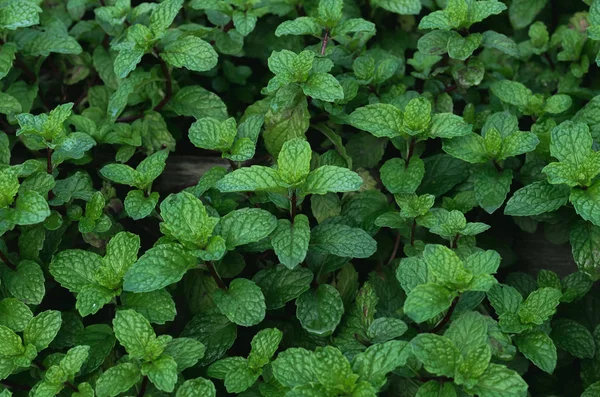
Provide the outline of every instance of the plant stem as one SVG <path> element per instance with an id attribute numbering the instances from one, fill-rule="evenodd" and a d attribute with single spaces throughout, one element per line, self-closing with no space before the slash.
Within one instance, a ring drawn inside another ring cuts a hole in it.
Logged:
<path id="1" fill-rule="evenodd" d="M 416 140 L 413 138 L 412 138 L 409 145 L 405 164 L 405 168 L 407 168 L 412 157 L 414 153 L 415 143 L 416 145 Z"/>
<path id="2" fill-rule="evenodd" d="M 46 371 L 47 369 L 45 365 L 38 359 L 35 359 L 33 362 L 35 366 L 36 366 L 42 371 Z M 64 382 L 64 385 L 74 391 L 79 393 L 79 390 L 75 385 L 68 381 Z"/>
<path id="3" fill-rule="evenodd" d="M 329 38 L 329 33 L 327 29 L 326 29 L 323 37 L 321 49 L 320 55 L 325 55 L 327 45 Z"/>
<path id="4" fill-rule="evenodd" d="M 6 380 L 4 380 L 0 382 L 0 384 L 7 388 L 17 390 L 26 391 L 30 391 L 31 387 L 30 386 L 17 384 L 13 382 Z"/>
<path id="5" fill-rule="evenodd" d="M 47 149 L 47 157 L 46 155 L 47 163 L 47 168 L 46 170 L 48 174 L 52 175 L 53 168 L 52 163 L 52 149 L 48 148 Z"/>
<path id="6" fill-rule="evenodd" d="M 438 332 L 449 322 L 452 315 L 456 307 L 459 300 L 459 299 L 458 295 L 453 301 L 451 305 L 443 319 L 429 332 L 433 333 L 437 333 Z"/>
<path id="7" fill-rule="evenodd" d="M 16 270 L 17 268 L 4 254 L 1 250 L 0 253 L 0 258 L 6 265 L 8 267 L 13 270 Z"/>
<path id="8" fill-rule="evenodd" d="M 143 397 L 146 391 L 147 386 L 148 382 L 148 377 L 146 376 L 144 376 L 142 382 L 139 392 L 137 395 L 137 397 Z"/>
<path id="9" fill-rule="evenodd" d="M 413 219 L 413 222 L 411 227 L 410 242 L 411 246 L 414 246 L 415 239 L 416 223 L 416 219 Z"/>
<path id="10" fill-rule="evenodd" d="M 402 234 L 398 233 L 397 234 L 395 241 L 393 250 L 387 262 L 387 265 L 390 265 L 392 263 L 396 256 L 398 251 L 401 240 L 401 235 Z"/>
<path id="11" fill-rule="evenodd" d="M 166 79 L 166 91 L 165 95 L 161 101 L 152 109 L 158 113 L 170 100 L 172 96 L 172 80 L 166 63 L 163 59 L 159 57 L 159 52 L 155 49 L 155 55 L 156 55 L 161 66 L 162 71 Z M 122 117 L 118 118 L 115 122 L 131 122 L 143 118 L 145 113 L 141 111 L 141 113 L 135 115 Z"/>
<path id="12" fill-rule="evenodd" d="M 207 261 L 205 262 L 210 273 L 217 285 L 220 289 L 227 290 L 227 287 L 217 272 L 212 261 Z"/>
<path id="13" fill-rule="evenodd" d="M 290 216 L 293 224 L 296 215 L 297 205 L 297 197 L 295 189 L 294 188 L 290 201 Z"/>
<path id="14" fill-rule="evenodd" d="M 503 171 L 502 167 L 499 164 L 496 160 L 492 160 L 492 162 L 496 170 L 500 173 L 504 172 Z"/>

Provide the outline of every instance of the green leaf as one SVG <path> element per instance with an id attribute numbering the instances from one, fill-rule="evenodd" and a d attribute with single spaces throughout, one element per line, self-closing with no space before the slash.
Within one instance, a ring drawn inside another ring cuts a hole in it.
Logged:
<path id="1" fill-rule="evenodd" d="M 247 327 L 258 324 L 264 319 L 266 308 L 264 295 L 258 286 L 253 282 L 249 280 L 241 278 L 237 278 L 232 281 L 227 290 L 223 290 L 219 289 L 213 292 L 213 300 L 221 312 L 232 322 L 239 325 Z"/>
<path id="2" fill-rule="evenodd" d="M 147 195 L 141 190 L 132 190 L 127 193 L 124 202 L 125 210 L 130 217 L 135 220 L 139 220 L 149 216 L 156 207 L 159 200 L 159 195 L 157 192 L 153 192 Z"/>
<path id="3" fill-rule="evenodd" d="M 600 213 L 597 211 L 600 204 L 600 183 L 596 183 L 587 190 L 581 189 L 573 189 L 569 198 L 575 210 L 584 220 L 592 222 L 595 226 L 600 226 Z"/>
<path id="4" fill-rule="evenodd" d="M 516 106 L 521 109 L 526 107 L 528 104 L 530 99 L 533 95 L 529 89 L 519 82 L 507 80 L 502 80 L 492 84 L 490 88 L 493 94 L 499 98 L 503 102 Z"/>
<path id="5" fill-rule="evenodd" d="M 431 137 L 448 138 L 453 138 L 467 135 L 471 133 L 473 126 L 465 122 L 463 118 L 457 115 L 450 113 L 437 113 L 432 116 L 432 121 L 428 135 Z"/>
<path id="6" fill-rule="evenodd" d="M 135 385 L 141 378 L 141 373 L 138 365 L 131 363 L 122 363 L 108 369 L 100 376 L 96 382 L 96 395 L 99 397 L 115 397 L 125 392 Z"/>
<path id="7" fill-rule="evenodd" d="M 153 361 L 143 363 L 141 369 L 142 375 L 148 376 L 148 378 L 157 389 L 167 392 L 172 392 L 177 381 L 177 364 L 172 357 L 165 355 Z"/>
<path id="8" fill-rule="evenodd" d="M 162 244 L 150 249 L 140 257 L 138 261 L 129 268 L 124 277 L 123 290 L 133 292 L 149 292 L 161 289 L 168 285 L 178 282 L 188 270 L 193 268 L 198 264 L 197 259 L 178 244 Z"/>
<path id="9" fill-rule="evenodd" d="M 0 301 L 0 325 L 8 328 L 15 332 L 20 332 L 24 330 L 29 322 L 33 318 L 33 314 L 29 308 L 23 303 L 17 299 L 13 298 L 6 298 Z"/>
<path id="10" fill-rule="evenodd" d="M 38 352 L 39 352 L 47 348 L 54 339 L 60 329 L 62 321 L 60 312 L 53 310 L 48 310 L 37 314 L 28 324 L 23 333 L 23 340 L 26 345 L 31 344 L 35 346 Z"/>
<path id="11" fill-rule="evenodd" d="M 132 309 L 141 314 L 151 323 L 160 324 L 174 320 L 176 315 L 176 307 L 172 297 L 166 290 L 163 289 L 150 292 L 133 293 L 123 292 L 121 295 L 122 306 L 128 309 Z"/>
<path id="12" fill-rule="evenodd" d="M 389 341 L 384 343 L 372 345 L 363 352 L 357 355 L 353 362 L 353 371 L 360 376 L 360 380 L 368 381 L 377 389 L 381 388 L 386 382 L 386 375 L 397 368 L 405 365 L 410 354 L 410 350 L 409 343 L 402 341 Z"/>
<path id="13" fill-rule="evenodd" d="M 338 80 L 330 74 L 326 73 L 313 73 L 302 85 L 303 92 L 310 97 L 328 102 L 333 102 L 344 98 L 344 91 Z"/>
<path id="14" fill-rule="evenodd" d="M 404 306 L 404 313 L 418 323 L 426 321 L 436 316 L 446 310 L 451 306 L 452 302 L 457 294 L 437 284 L 423 284 L 415 287 L 407 296 Z"/>
<path id="15" fill-rule="evenodd" d="M 479 135 L 471 132 L 470 134 L 443 141 L 443 150 L 447 153 L 456 158 L 473 164 L 489 162 L 489 159 L 484 138 Z"/>
<path id="16" fill-rule="evenodd" d="M 421 2 L 418 0 L 377 0 L 374 4 L 388 11 L 403 15 L 418 15 L 421 10 Z"/>
<path id="17" fill-rule="evenodd" d="M 473 53 L 480 45 L 482 41 L 483 37 L 481 34 L 475 33 L 469 35 L 463 38 L 459 33 L 453 32 L 448 41 L 448 54 L 450 58 L 458 60 L 463 61 L 470 57 Z"/>
<path id="18" fill-rule="evenodd" d="M 568 319 L 559 319 L 553 322 L 551 336 L 554 343 L 557 347 L 568 352 L 572 355 L 578 358 L 592 358 L 595 354 L 596 348 L 593 336 L 586 327 L 575 321 Z"/>
<path id="19" fill-rule="evenodd" d="M 449 338 L 463 355 L 467 355 L 470 351 L 488 343 L 488 325 L 485 318 L 480 314 L 476 312 L 471 312 L 469 311 L 464 313 L 452 322 L 444 334 L 448 338 Z"/>
<path id="20" fill-rule="evenodd" d="M 515 337 L 515 343 L 521 353 L 538 367 L 544 371 L 551 374 L 555 369 L 557 361 L 557 355 L 556 348 L 550 337 L 546 334 L 540 331 L 532 331 Z"/>
<path id="21" fill-rule="evenodd" d="M 160 53 L 160 57 L 173 66 L 181 68 L 182 67 L 192 71 L 201 72 L 207 71 L 216 66 L 218 59 L 218 55 L 211 45 L 205 41 L 195 36 L 186 36 L 172 42 L 165 47 L 164 51 Z"/>
<path id="22" fill-rule="evenodd" d="M 363 182 L 362 178 L 356 173 L 348 169 L 331 165 L 325 165 L 316 169 L 309 174 L 301 188 L 301 192 L 303 196 L 311 194 L 325 194 L 331 192 L 345 192 L 356 191 L 362 186 Z"/>
<path id="23" fill-rule="evenodd" d="M 75 250 L 67 250 L 59 252 L 54 258 L 49 267 L 50 272 L 56 281 L 58 281 L 63 287 L 68 289 L 72 292 L 79 292 L 84 286 L 95 282 L 95 274 L 97 270 L 103 266 L 102 258 L 97 254 L 90 252 L 77 249 Z"/>
<path id="24" fill-rule="evenodd" d="M 83 317 L 97 313 L 103 306 L 111 301 L 115 295 L 115 291 L 99 285 L 89 284 L 81 288 L 77 296 L 76 307 L 82 317 Z"/>
<path id="25" fill-rule="evenodd" d="M 310 173 L 310 165 L 312 154 L 311 148 L 308 142 L 303 139 L 297 138 L 288 141 L 284 143 L 277 159 L 277 171 L 281 179 L 286 183 L 292 185 L 299 183 L 304 180 L 306 176 Z"/>
<path id="26" fill-rule="evenodd" d="M 43 10 L 33 2 L 22 0 L 12 1 L 3 3 L 0 7 L 0 29 L 15 30 L 19 28 L 27 27 L 39 24 L 39 15 Z"/>
<path id="27" fill-rule="evenodd" d="M 217 95 L 207 90 L 200 86 L 185 86 L 176 92 L 168 103 L 165 108 L 170 109 L 179 115 L 190 116 L 199 119 L 209 117 L 222 121 L 227 118 L 227 107 Z"/>
<path id="28" fill-rule="evenodd" d="M 300 214 L 295 216 L 293 223 L 287 220 L 279 220 L 276 228 L 271 235 L 271 243 L 276 254 L 280 262 L 291 270 L 304 261 L 309 247 L 310 235 L 310 230 L 309 219 L 304 215 Z"/>
<path id="29" fill-rule="evenodd" d="M 424 163 L 419 157 L 412 157 L 407 165 L 404 159 L 396 158 L 390 159 L 381 167 L 380 172 L 382 182 L 388 191 L 393 194 L 401 194 L 414 193 L 420 184 L 425 172 Z"/>
<path id="30" fill-rule="evenodd" d="M 261 370 L 255 370 L 245 365 L 239 365 L 231 369 L 226 375 L 224 381 L 225 387 L 228 393 L 239 393 L 243 392 L 253 385 L 261 374 Z"/>
<path id="31" fill-rule="evenodd" d="M 482 375 L 475 386 L 469 389 L 470 392 L 476 394 L 481 397 L 524 397 L 527 393 L 528 385 L 516 372 L 502 365 L 496 364 L 491 364 Z"/>
<path id="32" fill-rule="evenodd" d="M 15 56 L 17 49 L 16 45 L 12 43 L 5 43 L 0 50 L 0 79 L 4 78 L 8 73 L 12 67 Z"/>
<path id="33" fill-rule="evenodd" d="M 544 111 L 553 114 L 559 114 L 565 111 L 571 107 L 572 103 L 571 97 L 567 95 L 563 94 L 560 94 L 551 96 L 547 99 L 544 107 Z"/>
<path id="34" fill-rule="evenodd" d="M 113 289 L 120 286 L 123 277 L 129 268 L 136 262 L 140 245 L 140 239 L 137 235 L 127 232 L 119 232 L 109 241 L 106 247 L 106 253 L 103 262 L 103 266 L 96 271 L 95 279 L 101 284 L 108 288 Z"/>
<path id="35" fill-rule="evenodd" d="M 514 287 L 499 284 L 492 287 L 487 293 L 490 303 L 498 315 L 501 315 L 505 313 L 516 313 L 518 310 L 523 300 L 523 296 Z"/>
<path id="36" fill-rule="evenodd" d="M 404 334 L 408 330 L 408 326 L 401 320 L 393 317 L 378 317 L 370 325 L 367 331 L 367 337 L 375 343 L 383 343 L 396 338 Z"/>
<path id="37" fill-rule="evenodd" d="M 284 183 L 275 169 L 262 166 L 252 166 L 238 169 L 227 175 L 216 183 L 215 187 L 222 192 L 264 191 L 271 191 L 280 190 Z"/>
<path id="38" fill-rule="evenodd" d="M 556 307 L 558 306 L 560 298 L 562 294 L 559 290 L 553 288 L 547 287 L 545 288 L 541 288 L 531 293 L 521 305 L 518 312 L 520 318 L 523 323 L 535 324 L 540 325 L 551 316 L 555 313 Z"/>
<path id="39" fill-rule="evenodd" d="M 237 336 L 237 326 L 233 323 L 229 321 L 227 317 L 220 313 L 218 309 L 215 308 L 204 311 L 193 318 L 183 331 L 182 336 L 187 337 L 192 337 L 205 345 L 206 349 L 203 359 L 200 360 L 201 365 L 206 365 L 221 357 L 225 352 L 231 348 Z"/>
<path id="40" fill-rule="evenodd" d="M 150 20 L 150 28 L 156 37 L 160 37 L 164 35 L 166 31 L 171 25 L 183 5 L 183 0 L 165 0 L 156 7 L 152 13 Z"/>
<path id="41" fill-rule="evenodd" d="M 476 199 L 480 207 L 490 214 L 494 212 L 503 205 L 509 192 L 513 177 L 512 170 L 506 169 L 500 172 L 489 166 L 476 173 L 474 187 Z"/>
<path id="42" fill-rule="evenodd" d="M 311 236 L 310 245 L 319 250 L 336 256 L 354 258 L 367 258 L 374 254 L 377 248 L 377 244 L 375 240 L 366 233 L 363 229 L 350 227 L 342 224 L 324 223 L 312 229 Z"/>
<path id="43" fill-rule="evenodd" d="M 143 188 L 144 184 L 144 180 L 142 175 L 136 170 L 126 165 L 114 163 L 115 164 L 109 164 L 100 169 L 100 174 L 104 177 L 116 183 L 137 187 Z"/>
<path id="44" fill-rule="evenodd" d="M 47 202 L 45 198 L 36 191 L 27 190 L 20 193 L 16 199 L 15 210 L 10 216 L 10 221 L 18 225 L 33 225 L 44 221 L 50 214 L 50 210 Z"/>
<path id="45" fill-rule="evenodd" d="M 316 360 L 312 352 L 302 348 L 289 348 L 279 354 L 276 360 L 272 363 L 273 373 L 274 377 L 283 385 L 292 388 L 316 381 L 316 376 L 315 372 Z"/>
<path id="46" fill-rule="evenodd" d="M 242 36 L 246 36 L 252 32 L 255 28 L 257 20 L 257 16 L 247 11 L 244 12 L 235 10 L 233 14 L 232 20 L 235 28 Z"/>
<path id="47" fill-rule="evenodd" d="M 227 249 L 231 250 L 238 246 L 260 241 L 264 238 L 270 235 L 273 230 L 277 227 L 277 221 L 276 217 L 267 211 L 256 208 L 244 208 L 244 209 L 233 211 L 221 218 L 219 225 L 219 233 L 226 242 Z"/>
<path id="48" fill-rule="evenodd" d="M 577 222 L 572 228 L 570 234 L 570 241 L 573 257 L 579 268 L 583 272 L 587 274 L 594 280 L 600 278 L 600 227 L 587 222 Z"/>
<path id="49" fill-rule="evenodd" d="M 216 390 L 214 384 L 209 380 L 202 378 L 198 378 L 194 379 L 186 380 L 178 389 L 176 393 L 176 397 L 216 397 Z"/>
<path id="50" fill-rule="evenodd" d="M 113 323 L 113 328 L 116 337 L 132 358 L 146 359 L 149 360 L 161 353 L 164 348 L 160 349 L 158 341 L 154 332 L 150 324 L 145 317 L 133 310 L 128 309 L 117 311 Z M 157 348 L 160 350 L 157 355 Z"/>
<path id="51" fill-rule="evenodd" d="M 453 251 L 446 247 L 441 245 L 427 245 L 423 253 L 423 258 L 427 264 L 428 269 L 435 278 L 436 283 L 447 286 L 450 288 L 458 288 L 469 283 L 473 276 L 470 271 L 466 270 L 461 260 Z"/>
<path id="52" fill-rule="evenodd" d="M 456 397 L 456 392 L 453 385 L 450 383 L 440 383 L 434 380 L 426 382 L 420 387 L 415 397 Z"/>
<path id="53" fill-rule="evenodd" d="M 349 115 L 348 121 L 352 126 L 361 130 L 369 132 L 377 137 L 387 137 L 391 138 L 399 136 L 402 128 L 403 113 L 393 105 L 380 103 L 378 104 L 373 104 L 358 108 L 354 112 Z"/>
<path id="54" fill-rule="evenodd" d="M 311 289 L 302 294 L 296 301 L 296 315 L 302 325 L 308 332 L 320 335 L 328 335 L 332 333 L 338 325 L 344 312 L 344 308 L 342 300 L 339 293 L 335 288 L 328 284 L 322 284 L 315 290 Z"/>
<path id="55" fill-rule="evenodd" d="M 278 348 L 283 336 L 282 332 L 275 328 L 268 328 L 260 331 L 254 336 L 251 342 L 251 351 L 248 357 L 248 365 L 252 368 L 260 368 L 268 364 Z"/>
<path id="56" fill-rule="evenodd" d="M 222 151 L 226 151 L 230 149 L 233 144 L 237 131 L 235 119 L 230 118 L 222 122 L 213 118 L 208 117 L 206 118 L 202 118 L 193 123 L 189 131 L 189 137 L 191 142 L 197 147 L 209 150 Z"/>
<path id="57" fill-rule="evenodd" d="M 600 382 L 595 382 L 585 389 L 585 390 L 581 396 L 582 397 L 593 397 L 599 393 L 600 391 Z"/>
<path id="58" fill-rule="evenodd" d="M 310 270 L 304 267 L 297 267 L 291 270 L 282 265 L 278 265 L 272 268 L 262 270 L 255 274 L 253 280 L 261 289 L 264 295 L 267 309 L 272 310 L 281 308 L 288 302 L 295 299 L 310 288 L 310 285 L 313 279 L 313 275 Z"/>
<path id="59" fill-rule="evenodd" d="M 538 13 L 544 8 L 548 1 L 549 0 L 514 0 L 509 7 L 509 15 L 512 26 L 516 29 L 521 29 L 527 27 L 532 22 L 533 22 Z"/>
<path id="60" fill-rule="evenodd" d="M 8 327 L 0 325 L 0 337 L 2 337 L 3 343 L 0 347 L 0 353 L 4 356 L 13 356 L 23 354 L 24 350 L 23 344 L 20 337 Z"/>
<path id="61" fill-rule="evenodd" d="M 418 334 L 410 343 L 413 353 L 418 360 L 422 362 L 426 370 L 431 373 L 440 376 L 446 376 L 453 377 L 457 366 L 459 365 L 461 357 L 460 353 L 449 338 L 433 334 Z"/>
<path id="62" fill-rule="evenodd" d="M 538 181 L 530 184 L 516 191 L 508 201 L 504 210 L 505 215 L 520 216 L 532 216 L 554 211 L 567 204 L 569 196 L 569 188 L 563 185 L 551 185 L 544 181 Z"/>
<path id="63" fill-rule="evenodd" d="M 164 221 L 160 226 L 166 229 L 172 236 L 176 238 L 185 245 L 193 248 L 197 247 L 204 248 L 213 232 L 214 229 L 219 220 L 208 215 L 206 209 L 201 201 L 190 193 L 184 192 L 169 195 L 160 205 L 161 215 Z"/>
<path id="64" fill-rule="evenodd" d="M 322 29 L 321 25 L 312 17 L 307 17 L 303 16 L 292 20 L 285 21 L 278 25 L 275 31 L 275 36 L 280 37 L 286 35 L 311 35 L 317 37 L 321 36 Z"/>
<path id="65" fill-rule="evenodd" d="M 3 280 L 8 291 L 16 298 L 27 304 L 31 304 L 35 305 L 40 304 L 45 294 L 45 281 L 44 274 L 40 266 L 32 260 L 22 260 L 17 266 L 16 270 L 7 272 L 3 274 Z"/>

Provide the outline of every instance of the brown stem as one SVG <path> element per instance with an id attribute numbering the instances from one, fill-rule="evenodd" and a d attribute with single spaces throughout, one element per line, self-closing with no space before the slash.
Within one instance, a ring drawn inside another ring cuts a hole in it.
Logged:
<path id="1" fill-rule="evenodd" d="M 142 382 L 139 392 L 137 395 L 137 397 L 143 397 L 146 391 L 146 390 L 148 383 L 148 377 L 146 376 L 144 376 Z"/>
<path id="2" fill-rule="evenodd" d="M 321 51 L 320 53 L 322 56 L 325 55 L 327 45 L 329 38 L 329 33 L 327 29 L 326 28 L 322 41 Z"/>
<path id="3" fill-rule="evenodd" d="M 17 390 L 26 391 L 30 391 L 31 387 L 30 386 L 17 384 L 11 381 L 7 380 L 4 380 L 0 382 L 0 384 L 3 386 L 10 389 Z"/>
<path id="4" fill-rule="evenodd" d="M 410 242 L 411 246 L 414 246 L 415 239 L 416 225 L 417 227 L 416 219 L 413 219 L 413 222 L 411 227 Z"/>
<path id="5" fill-rule="evenodd" d="M 158 56 L 158 51 L 156 51 L 157 57 L 160 63 L 163 74 L 166 79 L 166 92 L 165 96 L 158 105 L 155 106 L 154 111 L 158 112 L 168 103 L 171 98 L 172 94 L 172 82 L 168 67 L 166 63 L 163 59 Z"/>
<path id="6" fill-rule="evenodd" d="M 227 32 L 233 28 L 234 27 L 233 20 L 230 20 L 227 24 L 223 26 L 222 30 L 223 32 Z"/>
<path id="7" fill-rule="evenodd" d="M 413 137 L 410 142 L 407 154 L 407 156 L 405 164 L 405 168 L 407 168 L 412 157 L 413 156 L 416 143 L 416 141 Z"/>
<path id="8" fill-rule="evenodd" d="M 48 174 L 52 175 L 53 168 L 52 163 L 52 149 L 48 148 L 47 151 L 47 157 L 46 155 L 47 163 L 47 169 L 46 169 Z"/>
<path id="9" fill-rule="evenodd" d="M 0 253 L 0 258 L 6 265 L 8 267 L 13 270 L 16 270 L 17 268 L 4 254 L 1 250 Z"/>
<path id="10" fill-rule="evenodd" d="M 492 160 L 492 162 L 497 172 L 502 173 L 503 171 L 502 167 L 499 164 L 496 160 Z"/>
<path id="11" fill-rule="evenodd" d="M 158 113 L 170 100 L 172 96 L 172 80 L 166 63 L 163 59 L 159 57 L 159 53 L 157 49 L 155 52 L 161 66 L 162 71 L 166 79 L 166 91 L 165 95 L 161 101 L 152 109 Z M 116 120 L 116 122 L 131 122 L 144 117 L 144 112 L 138 114 L 130 116 L 121 117 Z"/>
<path id="12" fill-rule="evenodd" d="M 238 164 L 230 159 L 228 159 L 229 164 L 232 169 L 233 170 L 237 170 L 239 168 Z"/>
<path id="13" fill-rule="evenodd" d="M 220 289 L 227 290 L 227 287 L 217 272 L 215 268 L 213 263 L 211 261 L 207 261 L 205 262 L 210 273 L 212 277 Z"/>
<path id="14" fill-rule="evenodd" d="M 457 233 L 454 238 L 450 243 L 450 248 L 456 248 L 458 243 L 458 241 L 460 237 L 461 236 Z"/>
<path id="15" fill-rule="evenodd" d="M 397 234 L 394 245 L 393 250 L 387 262 L 387 265 L 390 265 L 392 263 L 396 256 L 400 245 L 401 239 L 401 235 L 402 234 L 398 233 Z"/>
<path id="16" fill-rule="evenodd" d="M 554 63 L 550 57 L 547 53 L 542 54 L 547 61 L 548 62 L 551 69 L 551 70 L 555 70 L 555 66 Z"/>
<path id="17" fill-rule="evenodd" d="M 451 85 L 445 88 L 445 92 L 448 93 L 455 91 L 457 89 L 457 85 L 453 84 L 455 85 Z"/>
<path id="18" fill-rule="evenodd" d="M 458 295 L 452 302 L 452 303 L 446 314 L 442 320 L 429 332 L 433 333 L 436 333 L 440 331 L 449 321 L 458 303 L 459 299 Z"/>
<path id="19" fill-rule="evenodd" d="M 295 189 L 294 192 L 292 194 L 290 201 L 290 206 L 291 206 L 290 210 L 290 214 L 292 222 L 293 224 L 296 215 L 297 205 L 297 197 Z"/>

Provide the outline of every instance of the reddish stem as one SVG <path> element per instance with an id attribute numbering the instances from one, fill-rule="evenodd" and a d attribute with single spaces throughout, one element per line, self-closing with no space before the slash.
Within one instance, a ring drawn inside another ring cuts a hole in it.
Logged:
<path id="1" fill-rule="evenodd" d="M 158 113 L 170 100 L 172 96 L 172 81 L 171 76 L 168 70 L 168 66 L 163 59 L 159 57 L 158 51 L 155 51 L 158 59 L 161 66 L 162 71 L 166 79 L 166 91 L 165 95 L 161 101 L 152 109 Z M 116 120 L 116 122 L 131 122 L 139 119 L 144 117 L 144 112 L 138 114 L 130 116 L 121 117 Z"/>
<path id="2" fill-rule="evenodd" d="M 220 289 L 227 290 L 227 287 L 217 272 L 215 268 L 213 263 L 211 261 L 207 261 L 205 262 L 210 273 L 212 277 Z"/>
<path id="3" fill-rule="evenodd" d="M 431 333 L 436 333 L 440 331 L 449 321 L 456 307 L 460 297 L 456 297 L 453 301 L 445 316 L 444 317 L 437 326 L 434 327 L 431 331 Z"/>
<path id="4" fill-rule="evenodd" d="M 7 258 L 1 250 L 0 252 L 0 258 L 6 265 L 8 267 L 13 270 L 15 270 L 17 269 L 15 265 Z"/>
<path id="5" fill-rule="evenodd" d="M 146 391 L 146 390 L 148 383 L 148 378 L 147 376 L 143 376 L 145 377 L 143 378 L 139 393 L 138 393 L 137 397 L 143 397 Z"/>
<path id="6" fill-rule="evenodd" d="M 398 233 L 397 234 L 395 241 L 393 250 L 388 260 L 387 265 L 390 265 L 393 261 L 395 258 L 400 245 L 401 239 L 401 235 L 402 234 Z"/>
<path id="7" fill-rule="evenodd" d="M 415 238 L 416 224 L 417 226 L 416 219 L 413 219 L 413 221 L 411 229 L 410 242 L 411 246 L 414 246 Z"/>
<path id="8" fill-rule="evenodd" d="M 322 56 L 325 55 L 327 45 L 329 38 L 329 33 L 327 29 L 326 28 L 322 42 L 321 51 L 320 53 Z"/>

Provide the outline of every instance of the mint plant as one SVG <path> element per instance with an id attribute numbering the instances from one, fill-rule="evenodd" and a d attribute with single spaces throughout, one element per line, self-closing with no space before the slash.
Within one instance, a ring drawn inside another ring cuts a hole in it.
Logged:
<path id="1" fill-rule="evenodd" d="M 542 0 L 161 0 L 144 2 L 124 0 L 0 0 L 0 396 L 73 397 L 161 396 L 206 397 L 237 395 L 244 397 L 453 397 L 600 396 L 600 301 L 595 283 L 600 277 L 600 93 L 596 83 L 600 58 L 600 0 L 566 2 Z"/>

